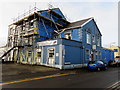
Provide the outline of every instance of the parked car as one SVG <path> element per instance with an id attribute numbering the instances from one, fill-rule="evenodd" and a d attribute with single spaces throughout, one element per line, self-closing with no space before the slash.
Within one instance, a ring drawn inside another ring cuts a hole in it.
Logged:
<path id="1" fill-rule="evenodd" d="M 120 68 L 120 60 L 115 60 L 116 63 L 115 66 L 119 66 Z"/>
<path id="2" fill-rule="evenodd" d="M 99 71 L 103 69 L 104 70 L 108 69 L 107 68 L 107 64 L 102 61 L 98 60 L 99 61 L 89 61 L 87 67 L 89 70 L 98 70 Z"/>
<path id="3" fill-rule="evenodd" d="M 120 60 L 110 60 L 108 64 L 108 66 L 114 66 L 112 67 L 116 66 L 120 66 Z"/>
<path id="4" fill-rule="evenodd" d="M 115 59 L 116 60 L 120 60 L 120 56 L 116 56 Z"/>
<path id="5" fill-rule="evenodd" d="M 110 60 L 108 64 L 108 66 L 120 66 L 120 58 L 115 58 L 115 60 Z"/>
<path id="6" fill-rule="evenodd" d="M 114 60 L 110 60 L 108 63 L 108 67 L 109 65 L 110 67 L 114 65 Z"/>

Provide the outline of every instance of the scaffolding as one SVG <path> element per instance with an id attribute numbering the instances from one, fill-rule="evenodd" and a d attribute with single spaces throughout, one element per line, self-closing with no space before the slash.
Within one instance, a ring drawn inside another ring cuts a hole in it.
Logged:
<path id="1" fill-rule="evenodd" d="M 31 53 L 32 58 L 31 61 L 33 64 L 35 57 L 35 51 L 34 53 L 36 46 L 37 42 L 41 41 L 41 38 L 45 38 L 43 39 L 45 40 L 53 38 L 53 37 L 49 35 L 53 35 L 51 34 L 56 33 L 52 36 L 57 36 L 62 28 L 64 28 L 64 23 L 59 22 L 62 21 L 66 23 L 66 24 L 70 23 L 68 21 L 60 15 L 51 9 L 40 11 L 42 10 L 39 10 L 35 5 L 35 7 L 31 9 L 27 12 L 23 13 L 25 14 L 20 15 L 12 21 L 15 21 L 10 26 L 14 25 L 15 28 L 9 32 L 11 33 L 11 31 L 14 31 L 13 34 L 9 34 L 10 40 L 8 40 L 8 47 L 10 47 L 10 51 L 9 49 L 8 52 L 3 55 L 4 56 L 11 52 L 13 49 L 13 52 L 11 53 L 15 54 L 16 58 L 16 60 L 15 57 L 13 59 L 20 62 L 22 61 L 20 60 L 27 60 L 28 63 L 29 59 L 30 50 L 34 52 Z M 44 32 L 46 32 L 45 36 L 40 35 L 41 31 L 39 26 L 41 25 L 42 24 L 44 28 Z M 43 11 L 47 11 L 47 12 L 50 17 L 51 18 L 48 18 L 41 14 L 41 12 L 45 12 Z M 52 32 L 49 32 L 49 28 L 46 26 L 49 25 L 50 27 L 54 27 L 54 31 L 53 29 Z M 54 16 L 60 19 L 61 20 L 56 20 L 52 17 Z M 12 41 L 13 44 L 9 45 Z M 17 56 L 15 53 L 17 50 Z M 26 57 L 25 55 L 26 53 Z M 24 52 L 25 51 L 27 52 Z"/>

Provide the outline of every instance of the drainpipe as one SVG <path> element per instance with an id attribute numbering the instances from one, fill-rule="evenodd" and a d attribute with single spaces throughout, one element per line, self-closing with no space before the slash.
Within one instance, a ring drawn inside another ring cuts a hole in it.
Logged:
<path id="1" fill-rule="evenodd" d="M 84 46 L 83 41 L 84 43 L 83 38 L 83 28 L 81 28 L 82 33 L 82 55 L 83 53 L 82 57 L 83 55 L 82 62 L 82 69 L 84 66 L 85 54 L 85 46 L 84 48 L 85 44 Z"/>

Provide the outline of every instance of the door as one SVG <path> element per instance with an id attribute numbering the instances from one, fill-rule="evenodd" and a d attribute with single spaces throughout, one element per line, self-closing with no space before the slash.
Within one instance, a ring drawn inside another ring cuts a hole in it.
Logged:
<path id="1" fill-rule="evenodd" d="M 28 63 L 31 64 L 32 60 L 32 51 L 28 51 Z"/>
<path id="2" fill-rule="evenodd" d="M 42 50 L 40 48 L 37 52 L 37 57 L 36 64 L 40 64 L 41 62 L 41 52 Z"/>
<path id="3" fill-rule="evenodd" d="M 94 61 L 94 54 L 91 54 L 91 60 Z"/>
<path id="4" fill-rule="evenodd" d="M 48 64 L 54 65 L 55 63 L 55 48 L 49 48 L 48 51 Z"/>

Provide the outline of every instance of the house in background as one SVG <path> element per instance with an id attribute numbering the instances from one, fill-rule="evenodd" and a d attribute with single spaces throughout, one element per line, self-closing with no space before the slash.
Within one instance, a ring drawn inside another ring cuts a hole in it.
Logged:
<path id="1" fill-rule="evenodd" d="M 120 47 L 119 46 L 115 46 L 113 45 L 107 48 L 114 50 L 114 58 L 119 57 L 120 57 Z"/>

